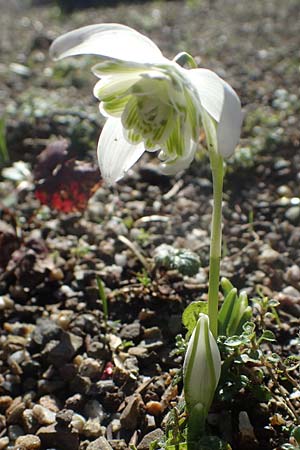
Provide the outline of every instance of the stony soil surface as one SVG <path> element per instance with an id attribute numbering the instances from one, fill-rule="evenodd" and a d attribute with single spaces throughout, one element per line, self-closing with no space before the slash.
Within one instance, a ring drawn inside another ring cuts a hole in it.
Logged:
<path id="1" fill-rule="evenodd" d="M 241 97 L 246 114 L 241 145 L 228 165 L 224 197 L 224 235 L 222 273 L 239 289 L 246 288 L 250 297 L 256 295 L 258 286 L 265 296 L 279 300 L 279 322 L 270 324 L 278 340 L 273 350 L 282 356 L 299 355 L 300 277 L 300 204 L 299 101 L 300 11 L 298 1 L 256 0 L 252 2 L 228 0 L 192 1 L 149 2 L 75 11 L 72 15 L 63 15 L 51 4 L 29 7 L 17 2 L 0 2 L 1 99 L 5 113 L 7 146 L 10 158 L 7 167 L 20 160 L 26 163 L 18 181 L 9 179 L 4 171 L 0 183 L 1 206 L 0 231 L 0 449 L 46 449 L 69 450 L 128 449 L 132 443 L 140 450 L 148 450 L 150 442 L 163 435 L 170 409 L 178 399 L 182 386 L 171 384 L 183 360 L 171 355 L 176 335 L 184 332 L 180 315 L 189 301 L 206 298 L 212 187 L 207 159 L 203 153 L 187 172 L 172 178 L 159 175 L 155 160 L 146 155 L 126 177 L 113 188 L 101 184 L 83 212 L 64 213 L 40 204 L 34 195 L 35 183 L 33 173 L 39 153 L 52 141 L 67 138 L 68 157 L 95 163 L 95 149 L 102 122 L 91 94 L 94 78 L 88 71 L 96 58 L 80 58 L 54 63 L 47 58 L 49 45 L 54 37 L 78 26 L 101 21 L 126 23 L 147 34 L 171 57 L 183 49 L 195 55 L 199 65 L 216 71 L 233 85 Z M 214 412 L 220 423 L 226 417 L 227 430 L 215 426 L 217 433 L 229 440 L 234 450 L 275 450 L 288 441 L 291 418 L 279 401 L 261 402 L 247 399 L 242 391 L 231 405 L 214 405 Z M 162 243 L 195 251 L 201 259 L 201 267 L 194 277 L 183 276 L 176 271 L 154 268 L 153 251 Z M 104 315 L 97 285 L 97 275 L 103 281 L 108 301 L 108 321 Z M 288 400 L 299 415 L 299 394 Z M 300 377 L 297 367 L 292 376 Z"/>

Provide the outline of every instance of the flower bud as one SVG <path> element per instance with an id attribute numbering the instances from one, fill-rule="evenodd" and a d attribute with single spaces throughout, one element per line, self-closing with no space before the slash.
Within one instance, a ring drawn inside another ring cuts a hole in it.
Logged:
<path id="1" fill-rule="evenodd" d="M 189 415 L 193 415 L 193 412 L 201 411 L 201 416 L 203 422 L 207 415 L 212 402 L 217 385 L 220 377 L 221 367 L 221 359 L 218 347 L 216 341 L 209 328 L 209 319 L 207 315 L 201 313 L 199 317 L 198 321 L 189 341 L 183 367 L 184 389 L 187 410 Z"/>

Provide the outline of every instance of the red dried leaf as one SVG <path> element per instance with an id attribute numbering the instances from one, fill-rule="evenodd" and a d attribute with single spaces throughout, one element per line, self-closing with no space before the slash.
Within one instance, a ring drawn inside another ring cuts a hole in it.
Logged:
<path id="1" fill-rule="evenodd" d="M 83 211 L 86 207 L 89 199 L 100 185 L 101 179 L 99 168 L 87 162 L 77 161 L 73 159 L 66 160 L 66 147 L 64 141 L 58 141 L 55 143 L 51 144 L 41 153 L 35 173 L 37 179 L 39 179 L 35 192 L 36 198 L 42 203 L 54 209 L 67 213 L 79 211 Z"/>

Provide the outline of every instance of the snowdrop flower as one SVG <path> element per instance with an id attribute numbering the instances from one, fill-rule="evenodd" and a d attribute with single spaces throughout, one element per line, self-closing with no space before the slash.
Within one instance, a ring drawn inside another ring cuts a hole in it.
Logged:
<path id="1" fill-rule="evenodd" d="M 192 429 L 194 421 L 196 428 L 203 425 L 212 402 L 217 385 L 219 381 L 221 369 L 221 359 L 219 350 L 216 341 L 209 328 L 209 319 L 207 315 L 201 313 L 189 341 L 183 367 L 184 391 L 187 409 L 192 422 Z"/>
<path id="2" fill-rule="evenodd" d="M 212 71 L 197 68 L 185 69 L 176 62 L 165 58 L 155 43 L 145 36 L 125 25 L 105 23 L 83 27 L 60 36 L 52 44 L 50 54 L 54 59 L 83 54 L 99 55 L 99 62 L 93 69 L 94 74 L 100 78 L 94 89 L 94 94 L 100 101 L 100 111 L 107 119 L 100 137 L 98 147 L 98 159 L 103 178 L 111 184 L 121 178 L 145 151 L 158 151 L 163 173 L 172 174 L 188 167 L 193 159 L 197 147 L 201 126 L 203 126 L 213 148 L 226 158 L 232 154 L 239 140 L 242 117 L 240 101 L 237 95 L 230 86 Z"/>

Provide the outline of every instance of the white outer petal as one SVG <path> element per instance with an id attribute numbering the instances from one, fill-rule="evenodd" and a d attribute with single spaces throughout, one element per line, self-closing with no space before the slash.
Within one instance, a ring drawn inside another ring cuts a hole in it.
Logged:
<path id="1" fill-rule="evenodd" d="M 217 136 L 218 140 L 218 151 L 226 158 L 232 155 L 240 137 L 243 116 L 240 100 L 238 96 L 228 83 L 221 79 L 218 75 L 211 71 L 206 69 L 193 69 L 185 72 L 198 93 L 202 106 L 218 124 Z"/>
<path id="2" fill-rule="evenodd" d="M 179 172 L 180 171 L 187 169 L 190 165 L 194 158 L 197 147 L 198 144 L 192 141 L 190 143 L 190 147 L 187 153 L 182 156 L 177 158 L 173 161 L 167 162 L 162 162 L 159 167 L 159 168 L 161 172 L 162 173 L 166 175 L 173 175 Z"/>
<path id="3" fill-rule="evenodd" d="M 194 330 L 189 341 L 186 353 L 183 367 L 185 395 L 188 397 L 185 399 L 194 404 L 200 403 L 208 409 L 210 406 L 210 402 L 212 398 L 219 380 L 221 371 L 221 359 L 219 350 L 215 339 L 209 329 L 209 320 L 207 315 L 201 313 Z M 206 346 L 205 332 L 206 326 L 208 328 L 209 346 L 209 350 Z M 212 358 L 213 367 L 209 367 L 207 355 L 210 351 Z M 193 362 L 191 359 L 192 353 L 195 346 L 196 346 L 196 352 Z M 199 331 L 198 341 L 195 342 L 196 331 Z M 214 381 L 211 377 L 211 369 L 214 373 Z"/>
<path id="4" fill-rule="evenodd" d="M 99 55 L 105 57 L 114 58 L 126 61 L 153 63 L 162 61 L 164 58 L 160 50 L 152 40 L 133 29 L 124 25 L 111 23 L 103 23 L 94 25 L 86 26 L 69 32 L 55 39 L 50 48 L 50 56 L 55 59 L 60 59 L 69 56 L 84 54 L 90 54 Z"/>
<path id="5" fill-rule="evenodd" d="M 108 184 L 112 184 L 122 178 L 127 171 L 132 167 L 145 151 L 143 143 L 137 145 L 133 145 L 126 141 L 124 137 L 122 124 L 120 119 L 116 118 L 109 118 L 106 122 L 104 126 L 99 139 L 97 152 L 100 169 L 103 178 Z"/>

